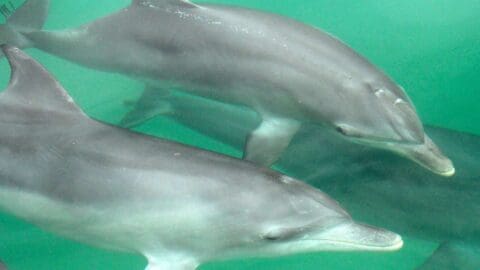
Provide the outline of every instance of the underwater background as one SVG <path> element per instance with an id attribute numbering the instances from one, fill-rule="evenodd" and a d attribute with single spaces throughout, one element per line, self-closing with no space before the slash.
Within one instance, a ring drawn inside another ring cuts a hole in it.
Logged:
<path id="1" fill-rule="evenodd" d="M 414 103 L 423 122 L 432 125 L 480 135 L 480 0 L 407 0 L 403 1 L 367 0 L 358 1 L 334 0 L 301 1 L 297 0 L 219 0 L 206 2 L 232 4 L 282 14 L 323 29 L 342 40 L 385 71 L 405 88 Z M 7 214 L 0 214 L 0 257 L 12 270 L 35 269 L 144 269 L 146 261 L 140 256 L 110 252 L 93 248 L 52 235 Z M 116 124 L 129 109 L 123 101 L 136 99 L 143 89 L 143 84 L 123 76 L 84 68 L 30 48 L 27 52 L 44 65 L 65 87 L 80 106 L 91 116 L 100 120 Z M 406 244 L 401 251 L 390 253 L 318 253 L 266 259 L 246 259 L 202 265 L 201 269 L 305 269 L 400 269 L 411 270 L 421 265 L 440 244 L 403 235 Z M 130 4 L 130 0 L 52 0 L 48 19 L 44 29 L 63 29 L 80 25 L 116 11 Z M 137 128 L 138 131 L 239 157 L 241 153 L 236 149 L 213 138 L 207 137 L 167 117 L 159 117 Z M 10 68 L 3 58 L 0 62 L 0 89 L 4 89 L 8 82 Z M 0 5 L 10 3 L 17 7 L 22 4 L 22 0 L 0 1 Z"/>

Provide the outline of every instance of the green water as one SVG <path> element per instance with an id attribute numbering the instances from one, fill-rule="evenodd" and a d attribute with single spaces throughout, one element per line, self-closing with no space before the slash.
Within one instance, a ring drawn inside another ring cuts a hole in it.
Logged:
<path id="1" fill-rule="evenodd" d="M 239 5 L 282 14 L 321 28 L 340 38 L 382 68 L 404 87 L 415 104 L 424 123 L 480 134 L 480 4 L 480 0 L 452 0 L 390 1 L 366 0 L 362 1 L 326 0 L 307 1 L 291 0 L 274 1 L 270 0 L 220 0 L 214 2 Z M 0 257 L 12 270 L 39 269 L 143 269 L 146 263 L 143 258 L 135 255 L 114 253 L 89 247 L 54 236 L 5 214 L 0 217 Z M 126 111 L 123 100 L 137 98 L 144 86 L 140 83 L 122 76 L 86 69 L 31 48 L 28 52 L 48 68 L 59 80 L 84 110 L 91 116 L 108 122 L 117 123 Z M 306 269 L 413 269 L 424 261 L 439 244 L 406 237 L 405 246 L 401 251 L 393 253 L 319 253 L 267 259 L 250 259 L 208 264 L 200 269 Z M 129 4 L 128 0 L 95 1 L 91 0 L 68 1 L 52 0 L 50 14 L 45 29 L 61 29 L 80 25 L 117 10 Z M 202 135 L 169 119 L 158 118 L 137 130 L 236 156 L 241 155 L 238 151 L 220 142 Z M 2 86 L 7 84 L 9 69 L 3 59 L 0 63 L 0 82 Z M 22 1 L 11 1 L 17 6 Z"/>

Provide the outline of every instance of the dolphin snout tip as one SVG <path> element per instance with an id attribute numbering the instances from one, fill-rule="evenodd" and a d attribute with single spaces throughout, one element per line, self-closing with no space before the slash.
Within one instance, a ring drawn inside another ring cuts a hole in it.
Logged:
<path id="1" fill-rule="evenodd" d="M 321 238 L 329 240 L 335 244 L 333 250 L 366 251 L 382 252 L 395 251 L 401 249 L 404 244 L 402 237 L 395 233 L 388 230 L 364 224 L 354 222 L 350 222 L 332 229 L 323 234 Z"/>
<path id="2" fill-rule="evenodd" d="M 425 138 L 422 144 L 400 144 L 392 150 L 397 152 L 420 165 L 435 174 L 445 177 L 452 177 L 456 171 L 453 162 L 444 154 L 442 152 L 438 146 L 431 140 L 427 134 L 425 134 Z"/>
<path id="3" fill-rule="evenodd" d="M 425 146 L 421 148 L 420 155 L 417 160 L 420 164 L 428 169 L 434 173 L 444 177 L 451 177 L 455 174 L 456 170 L 453 163 L 447 156 L 443 154 L 440 150 L 431 140 L 427 135 L 426 137 Z"/>
<path id="4" fill-rule="evenodd" d="M 399 250 L 404 246 L 404 242 L 401 236 L 397 234 L 395 234 L 395 238 L 392 240 L 392 244 L 388 247 L 383 250 L 387 251 L 395 251 Z"/>
<path id="5" fill-rule="evenodd" d="M 438 158 L 438 160 L 422 160 L 414 158 L 411 158 L 422 166 L 431 171 L 431 172 L 440 176 L 447 177 L 451 177 L 455 175 L 456 171 L 455 167 L 454 167 L 452 161 L 451 163 L 450 159 L 446 158 Z"/>
<path id="6" fill-rule="evenodd" d="M 416 153 L 412 156 L 410 158 L 433 173 L 443 177 L 451 177 L 455 175 L 456 171 L 455 167 L 450 159 L 443 155 L 433 154 L 430 151 L 425 153 Z"/>
<path id="7" fill-rule="evenodd" d="M 442 172 L 438 172 L 439 175 L 446 177 L 451 177 L 455 175 L 456 171 L 455 167 L 453 165 L 453 163 L 452 163 L 450 168 L 449 169 Z"/>
<path id="8" fill-rule="evenodd" d="M 402 248 L 404 244 L 402 237 L 398 234 L 387 230 L 376 228 L 374 232 L 373 230 L 370 235 L 365 237 L 365 239 L 368 239 L 367 242 L 370 242 L 371 245 L 370 250 L 387 251 L 396 251 Z"/>

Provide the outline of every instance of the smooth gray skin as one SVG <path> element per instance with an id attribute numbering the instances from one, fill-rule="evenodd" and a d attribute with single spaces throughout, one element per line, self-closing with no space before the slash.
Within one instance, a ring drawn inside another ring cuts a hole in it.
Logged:
<path id="1" fill-rule="evenodd" d="M 426 126 L 426 130 L 433 138 L 444 146 L 445 151 L 457 165 L 457 174 L 449 181 L 440 181 L 441 177 L 429 173 L 390 153 L 358 145 L 351 145 L 333 135 L 312 126 L 304 126 L 293 140 L 290 146 L 279 161 L 278 165 L 282 171 L 313 184 L 337 198 L 355 216 L 367 222 L 374 222 L 406 235 L 443 243 L 428 262 L 419 269 L 452 270 L 450 269 L 478 270 L 480 254 L 480 220 L 478 216 L 480 212 L 480 137 L 450 130 Z M 208 136 L 235 147 L 240 150 L 243 143 L 243 138 L 260 120 L 254 112 L 245 108 L 231 106 L 186 95 L 176 94 L 165 99 L 161 105 L 169 110 L 165 115 Z M 197 113 L 199 108 L 203 114 Z"/>
<path id="2" fill-rule="evenodd" d="M 0 206 L 5 210 L 55 233 L 100 247 L 143 254 L 149 261 L 148 269 L 194 269 L 202 262 L 242 256 L 271 256 L 301 252 L 328 250 L 373 250 L 382 251 L 399 249 L 403 243 L 399 236 L 391 232 L 356 223 L 336 202 L 320 191 L 291 178 L 248 162 L 138 134 L 92 120 L 83 113 L 54 78 L 40 65 L 17 48 L 2 46 L 12 68 L 10 85 L 0 96 Z"/>
<path id="3" fill-rule="evenodd" d="M 0 270 L 7 270 L 7 268 L 5 264 L 1 261 L 0 262 Z"/>
<path id="4" fill-rule="evenodd" d="M 46 17 L 48 0 L 29 0 L 8 21 L 0 31 L 0 41 L 22 47 L 35 47 L 50 53 L 92 68 L 121 73 L 153 83 L 156 88 L 181 88 L 194 94 L 229 103 L 243 105 L 253 109 L 260 115 L 262 122 L 248 135 L 244 151 L 244 158 L 268 166 L 275 162 L 303 123 L 312 123 L 337 131 L 339 135 L 353 142 L 393 151 L 414 161 L 434 172 L 446 176 L 454 175 L 455 170 L 451 162 L 426 135 L 413 106 L 403 90 L 382 72 L 346 45 L 326 33 L 290 19 L 276 15 L 243 8 L 209 4 L 196 5 L 187 1 L 173 0 L 134 0 L 130 6 L 116 13 L 78 28 L 52 32 L 40 30 Z M 140 103 L 133 113 L 141 120 L 152 116 L 158 110 Z M 123 121 L 124 126 L 133 122 Z M 148 90 L 145 98 L 150 99 Z"/>

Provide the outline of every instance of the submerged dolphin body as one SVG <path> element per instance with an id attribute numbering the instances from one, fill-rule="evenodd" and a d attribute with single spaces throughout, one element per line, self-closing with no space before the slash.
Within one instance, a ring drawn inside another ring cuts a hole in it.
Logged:
<path id="1" fill-rule="evenodd" d="M 410 236 L 443 243 L 432 257 L 419 269 L 452 270 L 450 269 L 476 270 L 480 269 L 480 168 L 480 137 L 455 131 L 427 126 L 426 129 L 433 138 L 444 146 L 445 151 L 457 165 L 458 170 L 452 181 L 439 181 L 440 177 L 418 169 L 413 164 L 386 152 L 358 145 L 351 145 L 335 136 L 320 136 L 324 131 L 312 126 L 304 126 L 293 140 L 290 147 L 281 158 L 278 164 L 284 172 L 307 181 L 334 196 L 356 216 L 367 222 L 373 222 Z M 187 95 L 173 95 L 163 101 L 168 103 L 169 111 L 167 115 L 177 121 L 206 135 L 240 149 L 243 144 L 243 138 L 260 120 L 253 111 L 244 108 L 227 105 Z M 199 107 L 203 114 L 197 113 Z"/>
<path id="2" fill-rule="evenodd" d="M 344 44 L 326 33 L 290 19 L 276 15 L 242 8 L 210 4 L 197 5 L 184 0 L 134 0 L 130 6 L 116 13 L 78 28 L 52 32 L 40 30 L 45 19 L 49 0 L 29 0 L 10 17 L 0 30 L 0 42 L 12 44 L 21 47 L 34 47 L 92 68 L 121 73 L 148 81 L 154 86 L 148 87 L 134 111 L 124 119 L 123 124 L 130 125 L 156 114 L 163 109 L 150 106 L 160 88 L 180 88 L 194 94 L 232 104 L 240 104 L 254 109 L 263 121 L 248 135 L 244 150 L 244 158 L 263 165 L 270 165 L 276 161 L 304 122 L 325 126 L 353 142 L 390 150 L 406 157 L 441 175 L 450 176 L 454 174 L 454 167 L 425 133 L 413 105 L 403 90 L 381 71 Z"/>
<path id="3" fill-rule="evenodd" d="M 92 120 L 82 112 L 55 79 L 39 64 L 15 47 L 2 47 L 13 69 L 9 86 L 0 96 L 0 207 L 45 229 L 67 237 L 97 246 L 116 250 L 143 254 L 149 261 L 148 269 L 194 269 L 202 262 L 241 256 L 269 256 L 321 250 L 396 250 L 402 246 L 402 240 L 398 235 L 384 230 L 358 224 L 334 201 L 318 190 L 288 177 L 244 161 L 138 134 Z"/>

